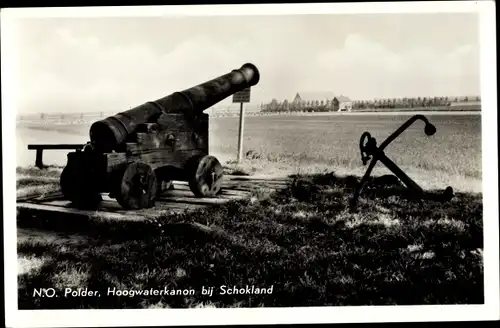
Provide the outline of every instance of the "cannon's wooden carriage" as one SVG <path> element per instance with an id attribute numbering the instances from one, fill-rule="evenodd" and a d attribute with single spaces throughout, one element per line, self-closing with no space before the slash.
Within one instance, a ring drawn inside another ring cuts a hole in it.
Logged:
<path id="1" fill-rule="evenodd" d="M 97 207 L 101 200 L 101 193 L 109 192 L 110 197 L 115 198 L 122 207 L 128 209 L 148 208 L 154 206 L 156 195 L 171 187 L 171 180 L 188 181 L 191 190 L 197 197 L 210 197 L 218 194 L 223 175 L 222 166 L 217 159 L 209 154 L 209 118 L 203 111 L 231 95 L 246 88 L 257 84 L 259 80 L 259 72 L 253 64 L 245 64 L 239 69 L 194 87 L 142 105 L 94 123 L 90 128 L 90 140 L 83 149 L 68 154 L 68 162 L 61 175 L 60 184 L 62 192 L 75 206 L 87 208 Z"/>

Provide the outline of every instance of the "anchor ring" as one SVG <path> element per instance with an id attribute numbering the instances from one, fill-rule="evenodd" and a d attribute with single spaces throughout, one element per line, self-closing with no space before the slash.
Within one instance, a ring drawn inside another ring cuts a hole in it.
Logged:
<path id="1" fill-rule="evenodd" d="M 361 158 L 364 166 L 365 164 L 366 166 L 367 162 L 371 159 L 371 154 L 374 147 L 376 147 L 376 142 L 375 138 L 373 138 L 369 132 L 364 132 L 361 137 L 360 139 L 360 143 L 359 148 L 360 146 Z"/>

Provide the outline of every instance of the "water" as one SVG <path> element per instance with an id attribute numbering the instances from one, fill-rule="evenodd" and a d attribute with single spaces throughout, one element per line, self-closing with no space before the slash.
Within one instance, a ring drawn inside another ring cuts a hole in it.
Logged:
<path id="1" fill-rule="evenodd" d="M 58 126 L 37 126 L 32 124 L 25 126 L 18 124 L 16 131 L 16 154 L 17 166 L 33 166 L 35 163 L 36 151 L 27 149 L 27 144 L 85 144 L 88 140 L 88 126 L 76 126 L 72 127 L 72 131 L 64 130 L 58 130 Z M 44 164 L 49 165 L 65 165 L 67 160 L 67 153 L 71 150 L 44 150 L 43 157 Z"/>

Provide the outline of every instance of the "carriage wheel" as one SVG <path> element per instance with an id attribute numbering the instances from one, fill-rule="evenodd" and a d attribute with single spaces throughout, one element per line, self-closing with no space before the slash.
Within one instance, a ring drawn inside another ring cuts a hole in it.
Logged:
<path id="1" fill-rule="evenodd" d="M 198 156 L 192 159 L 189 165 L 189 185 L 192 192 L 199 197 L 213 197 L 220 191 L 223 174 L 222 164 L 213 156 L 207 155 L 205 156 Z"/>
<path id="2" fill-rule="evenodd" d="M 97 209 L 99 206 L 102 199 L 100 192 L 97 188 L 97 184 L 95 180 L 95 176 L 83 165 L 82 166 L 74 162 L 72 164 L 68 164 L 63 170 L 60 177 L 60 185 L 61 191 L 66 199 L 70 200 L 75 207 L 82 209 Z"/>
<path id="3" fill-rule="evenodd" d="M 144 163 L 134 162 L 126 165 L 119 178 L 115 183 L 116 183 L 114 195 L 118 203 L 125 209 L 137 209 L 153 207 L 157 191 L 157 181 L 155 173 L 150 166 Z"/>

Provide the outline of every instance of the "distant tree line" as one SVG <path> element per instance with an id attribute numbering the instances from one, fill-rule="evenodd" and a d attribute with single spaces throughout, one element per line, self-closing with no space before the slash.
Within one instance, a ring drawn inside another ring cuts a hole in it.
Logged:
<path id="1" fill-rule="evenodd" d="M 335 110 L 332 101 L 328 100 L 326 101 L 322 100 L 310 101 L 306 101 L 302 103 L 291 103 L 286 100 L 280 102 L 274 99 L 268 104 L 261 104 L 261 112 L 327 112 Z"/>
<path id="2" fill-rule="evenodd" d="M 352 101 L 352 110 L 377 109 L 401 109 L 422 108 L 445 107 L 451 106 L 452 103 L 457 103 L 466 104 L 472 102 L 481 102 L 480 96 L 472 98 L 466 97 L 416 97 L 392 98 L 369 100 L 364 100 Z M 261 104 L 261 112 L 326 112 L 335 111 L 332 101 L 326 100 L 306 101 L 302 103 L 294 103 L 287 100 L 280 102 L 274 98 L 269 104 Z"/>
<path id="3" fill-rule="evenodd" d="M 462 103 L 466 104 L 473 101 L 478 102 L 480 101 L 480 97 L 478 96 L 473 99 L 469 99 L 469 97 L 424 97 L 410 98 L 406 97 L 402 98 L 393 98 L 379 99 L 367 101 L 353 101 L 353 109 L 394 109 L 417 108 L 423 108 L 444 107 L 451 106 L 452 103 Z"/>

